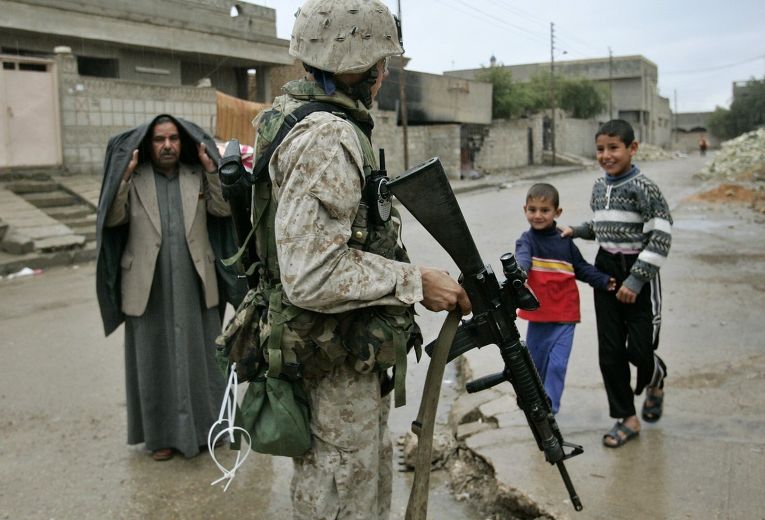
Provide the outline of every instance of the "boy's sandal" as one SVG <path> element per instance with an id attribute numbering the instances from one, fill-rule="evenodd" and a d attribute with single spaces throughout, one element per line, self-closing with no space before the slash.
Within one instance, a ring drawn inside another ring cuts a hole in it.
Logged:
<path id="1" fill-rule="evenodd" d="M 610 448 L 617 448 L 639 435 L 639 431 L 635 431 L 625 425 L 621 421 L 617 421 L 609 432 L 603 436 L 603 445 Z M 611 438 L 616 442 L 606 442 Z"/>
<path id="2" fill-rule="evenodd" d="M 653 395 L 647 394 L 643 406 L 641 415 L 644 420 L 650 423 L 655 423 L 661 418 L 663 410 L 663 399 L 664 395 Z"/>

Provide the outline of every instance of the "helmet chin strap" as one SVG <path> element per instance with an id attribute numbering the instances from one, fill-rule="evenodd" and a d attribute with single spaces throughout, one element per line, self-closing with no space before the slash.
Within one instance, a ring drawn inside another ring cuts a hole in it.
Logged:
<path id="1" fill-rule="evenodd" d="M 353 85 L 346 85 L 340 82 L 337 83 L 337 87 L 352 98 L 352 99 L 360 101 L 367 109 L 371 108 L 373 103 L 371 89 L 373 85 L 377 82 L 378 74 L 378 69 L 376 65 L 367 71 L 363 79 Z"/>
<path id="2" fill-rule="evenodd" d="M 303 64 L 305 70 L 313 75 L 315 80 L 321 85 L 323 89 L 328 95 L 332 95 L 335 90 L 339 90 L 355 100 L 360 101 L 367 109 L 371 108 L 373 103 L 371 89 L 376 82 L 378 77 L 378 69 L 376 65 L 365 72 L 363 78 L 358 82 L 352 85 L 348 85 L 338 80 L 336 76 L 331 73 L 306 64 Z"/>

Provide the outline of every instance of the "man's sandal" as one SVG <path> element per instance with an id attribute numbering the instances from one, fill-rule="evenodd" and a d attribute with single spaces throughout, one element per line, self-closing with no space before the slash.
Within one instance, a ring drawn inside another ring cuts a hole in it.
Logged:
<path id="1" fill-rule="evenodd" d="M 610 448 L 617 448 L 639 435 L 639 431 L 635 431 L 625 425 L 622 421 L 617 421 L 609 432 L 603 436 L 603 445 Z M 612 439 L 616 442 L 608 442 L 608 439 Z"/>
<path id="2" fill-rule="evenodd" d="M 661 417 L 663 410 L 663 399 L 664 395 L 655 395 L 647 394 L 643 406 L 641 416 L 646 422 L 653 423 L 657 422 Z"/>
<path id="3" fill-rule="evenodd" d="M 153 460 L 158 461 L 165 461 L 169 460 L 173 458 L 175 454 L 175 450 L 172 448 L 161 448 L 152 452 L 152 456 Z"/>

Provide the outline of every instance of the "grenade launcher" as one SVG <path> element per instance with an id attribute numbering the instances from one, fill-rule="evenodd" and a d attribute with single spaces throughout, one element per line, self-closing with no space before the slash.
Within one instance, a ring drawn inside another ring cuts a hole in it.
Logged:
<path id="1" fill-rule="evenodd" d="M 583 452 L 582 447 L 564 441 L 553 414 L 548 397 L 525 344 L 521 339 L 515 321 L 517 308 L 532 310 L 540 305 L 533 294 L 525 285 L 526 274 L 517 264 L 512 253 L 504 254 L 501 259 L 506 280 L 500 285 L 490 265 L 483 262 L 438 157 L 432 158 L 389 182 L 387 187 L 447 252 L 461 271 L 460 281 L 472 302 L 473 317 L 459 326 L 448 356 L 449 361 L 473 348 L 491 344 L 497 345 L 504 363 L 504 371 L 468 383 L 465 388 L 471 393 L 487 389 L 505 381 L 511 382 L 517 397 L 517 404 L 523 411 L 539 448 L 544 453 L 546 461 L 557 466 L 575 509 L 579 512 L 583 507 L 571 481 L 563 461 Z M 433 347 L 432 343 L 425 350 L 430 354 Z M 569 453 L 564 452 L 564 447 L 572 448 Z"/>

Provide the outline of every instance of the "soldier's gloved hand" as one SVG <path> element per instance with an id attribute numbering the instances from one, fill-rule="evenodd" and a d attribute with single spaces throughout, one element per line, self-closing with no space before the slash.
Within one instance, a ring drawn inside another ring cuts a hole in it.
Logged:
<path id="1" fill-rule="evenodd" d="M 463 287 L 456 282 L 446 271 L 425 267 L 420 267 L 422 279 L 423 299 L 420 303 L 429 310 L 436 312 L 444 310 L 452 311 L 458 306 L 463 315 L 471 314 L 472 306 L 468 296 Z"/>

